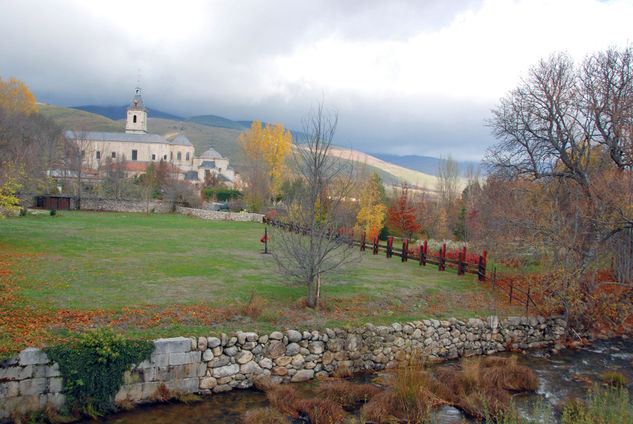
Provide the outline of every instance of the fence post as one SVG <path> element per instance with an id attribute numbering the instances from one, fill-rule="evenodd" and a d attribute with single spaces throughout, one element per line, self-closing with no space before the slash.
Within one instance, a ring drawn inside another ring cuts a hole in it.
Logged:
<path id="1" fill-rule="evenodd" d="M 427 246 L 427 242 L 425 239 L 423 246 L 423 251 L 421 251 L 421 262 L 422 266 L 426 266 Z"/>
<path id="2" fill-rule="evenodd" d="M 392 256 L 392 252 L 393 236 L 389 236 L 387 247 L 386 257 L 389 258 L 393 257 Z"/>
<path id="3" fill-rule="evenodd" d="M 509 298 L 509 302 L 510 306 L 512 304 L 513 294 L 513 281 L 510 281 L 510 285 Z"/>
<path id="4" fill-rule="evenodd" d="M 496 268 L 495 266 L 493 270 L 493 274 L 492 285 L 493 291 L 495 290 L 496 280 Z"/>
<path id="5" fill-rule="evenodd" d="M 530 291 L 530 287 L 528 287 L 526 301 L 525 309 L 526 311 L 526 315 L 530 316 L 529 315 L 529 309 Z"/>
<path id="6" fill-rule="evenodd" d="M 266 225 L 265 230 L 264 239 L 265 249 L 264 253 L 267 254 L 268 254 L 267 244 L 268 240 L 267 231 L 267 227 Z"/>
<path id="7" fill-rule="evenodd" d="M 405 241 L 403 241 L 402 250 L 401 262 L 407 262 L 408 256 L 408 239 L 405 239 Z"/>
<path id="8" fill-rule="evenodd" d="M 366 232 L 363 232 L 362 236 L 360 249 L 361 251 L 365 251 L 366 237 Z"/>
<path id="9" fill-rule="evenodd" d="M 461 252 L 459 253 L 458 268 L 458 275 L 462 275 L 464 274 L 463 267 L 463 253 Z"/>
<path id="10" fill-rule="evenodd" d="M 483 256 L 480 255 L 479 259 L 478 268 L 478 281 L 484 281 L 483 266 Z"/>
<path id="11" fill-rule="evenodd" d="M 378 254 L 378 235 L 376 235 L 376 236 L 373 243 L 373 253 L 374 255 Z"/>
<path id="12" fill-rule="evenodd" d="M 482 276 L 482 280 L 480 281 L 485 281 L 486 277 L 487 256 L 487 252 L 485 249 L 483 252 L 483 257 Z"/>

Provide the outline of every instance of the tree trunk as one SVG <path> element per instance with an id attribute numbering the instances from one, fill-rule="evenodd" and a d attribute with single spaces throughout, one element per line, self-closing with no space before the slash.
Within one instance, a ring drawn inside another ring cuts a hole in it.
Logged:
<path id="1" fill-rule="evenodd" d="M 307 284 L 308 286 L 308 295 L 307 306 L 311 308 L 316 308 L 318 304 L 320 293 L 320 277 L 317 273 L 316 282 L 314 276 L 311 277 Z"/>

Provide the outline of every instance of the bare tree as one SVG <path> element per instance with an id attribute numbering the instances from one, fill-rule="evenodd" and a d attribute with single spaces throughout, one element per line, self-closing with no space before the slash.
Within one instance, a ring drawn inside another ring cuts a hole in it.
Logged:
<path id="1" fill-rule="evenodd" d="M 342 161 L 328 154 L 331 147 L 338 120 L 337 114 L 325 110 L 323 104 L 319 104 L 311 115 L 304 120 L 303 130 L 306 143 L 296 146 L 293 153 L 294 168 L 299 180 L 290 196 L 284 199 L 287 209 L 285 219 L 294 226 L 295 231 L 272 230 L 272 248 L 273 256 L 280 270 L 308 289 L 307 306 L 313 308 L 318 305 L 321 292 L 322 276 L 340 269 L 357 257 L 349 244 L 347 236 L 339 231 L 345 218 L 345 203 L 349 198 L 353 183 L 353 167 L 349 161 Z"/>

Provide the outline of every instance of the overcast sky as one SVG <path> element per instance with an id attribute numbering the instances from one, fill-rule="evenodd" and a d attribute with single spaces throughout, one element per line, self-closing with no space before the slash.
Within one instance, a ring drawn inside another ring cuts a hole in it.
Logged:
<path id="1" fill-rule="evenodd" d="M 565 51 L 580 62 L 586 55 L 610 47 L 623 47 L 633 41 L 633 1 L 561 0 L 453 0 L 419 1 L 337 0 L 326 1 L 278 0 L 172 1 L 80 0 L 0 0 L 0 76 L 21 78 L 41 102 L 64 106 L 128 104 L 140 76 L 146 106 L 185 116 L 213 114 L 236 120 L 279 121 L 292 128 L 301 129 L 301 120 L 320 99 L 340 114 L 336 142 L 367 152 L 440 156 L 450 154 L 457 159 L 479 159 L 494 140 L 484 122 L 501 97 L 517 85 L 532 64 L 556 51 Z"/>

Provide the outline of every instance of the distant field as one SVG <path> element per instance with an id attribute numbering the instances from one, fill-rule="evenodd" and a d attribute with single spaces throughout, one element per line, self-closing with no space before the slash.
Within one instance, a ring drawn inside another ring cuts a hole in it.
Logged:
<path id="1" fill-rule="evenodd" d="M 65 130 L 70 130 L 74 129 L 92 131 L 119 132 L 124 132 L 125 127 L 124 124 L 119 123 L 103 116 L 75 109 L 49 105 L 41 103 L 37 103 L 36 107 L 40 113 L 54 121 Z"/>
<path id="2" fill-rule="evenodd" d="M 423 268 L 414 263 L 401 264 L 395 257 L 387 261 L 383 256 L 359 255 L 359 262 L 338 275 L 325 278 L 323 288 L 324 306 L 316 311 L 303 308 L 304 287 L 291 284 L 276 272 L 272 257 L 261 253 L 262 224 L 206 221 L 179 215 L 155 215 L 64 211 L 55 217 L 44 215 L 7 219 L 0 222 L 0 353 L 26 345 L 59 340 L 71 332 L 102 325 L 112 326 L 128 333 L 145 337 L 211 333 L 239 328 L 266 329 L 282 327 L 317 327 L 354 325 L 369 321 L 378 323 L 436 317 L 488 315 L 493 312 L 497 299 L 471 275 L 459 277 L 452 271 L 440 273 L 433 267 Z"/>

